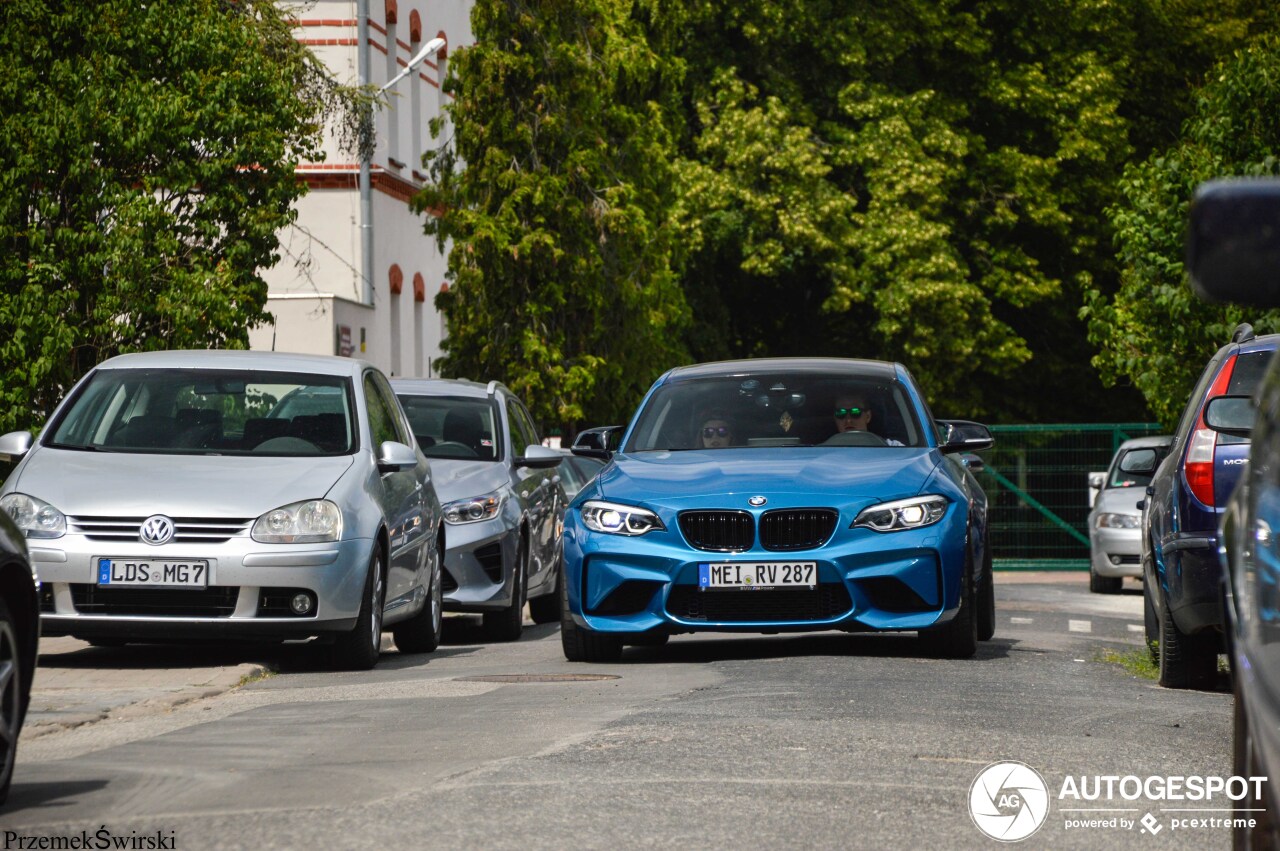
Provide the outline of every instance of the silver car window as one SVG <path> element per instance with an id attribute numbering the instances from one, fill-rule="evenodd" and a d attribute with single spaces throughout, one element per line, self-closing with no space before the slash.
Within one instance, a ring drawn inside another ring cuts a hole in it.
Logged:
<path id="1" fill-rule="evenodd" d="M 246 370 L 157 368 L 153 369 L 108 369 L 95 372 L 51 425 L 45 444 L 56 448 L 150 454 L 319 456 L 349 454 L 355 450 L 350 385 L 346 377 Z"/>

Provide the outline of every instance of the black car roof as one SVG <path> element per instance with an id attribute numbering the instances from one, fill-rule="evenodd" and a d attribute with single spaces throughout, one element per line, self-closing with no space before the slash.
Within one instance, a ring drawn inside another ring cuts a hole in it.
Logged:
<path id="1" fill-rule="evenodd" d="M 704 363 L 674 368 L 667 375 L 666 381 L 678 381 L 706 377 L 729 376 L 765 372 L 796 372 L 830 374 L 843 374 L 856 373 L 862 376 L 887 381 L 895 380 L 895 364 L 884 361 L 836 358 L 762 358 Z"/>

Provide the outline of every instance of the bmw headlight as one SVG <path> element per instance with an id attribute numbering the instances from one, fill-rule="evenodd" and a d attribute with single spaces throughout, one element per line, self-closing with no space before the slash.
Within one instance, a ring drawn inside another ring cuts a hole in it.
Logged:
<path id="1" fill-rule="evenodd" d="M 251 536 L 255 541 L 262 543 L 316 543 L 339 541 L 342 535 L 342 512 L 335 503 L 327 500 L 308 500 L 287 505 L 268 512 L 259 517 L 252 527 Z"/>
<path id="2" fill-rule="evenodd" d="M 641 536 L 653 530 L 665 530 L 665 526 L 656 514 L 648 510 L 632 506 L 596 500 L 589 500 L 583 504 L 581 511 L 584 524 L 593 531 L 628 536 Z"/>
<path id="3" fill-rule="evenodd" d="M 502 496 L 498 491 L 481 496 L 449 502 L 442 507 L 445 521 L 449 524 L 456 525 L 478 522 L 491 519 L 497 515 L 503 502 Z"/>
<path id="4" fill-rule="evenodd" d="M 1139 515 L 1111 513 L 1099 513 L 1094 524 L 1098 528 L 1129 529 L 1135 529 L 1140 527 L 1140 519 Z"/>
<path id="5" fill-rule="evenodd" d="M 889 532 L 920 528 L 938 522 L 946 512 L 948 501 L 945 497 L 938 495 L 927 495 L 877 504 L 862 510 L 855 519 L 852 526 L 868 528 L 878 532 Z"/>
<path id="6" fill-rule="evenodd" d="M 10 493 L 0 499 L 0 506 L 23 532 L 27 538 L 49 539 L 63 536 L 66 531 L 66 516 L 53 506 L 41 500 L 19 493 Z"/>

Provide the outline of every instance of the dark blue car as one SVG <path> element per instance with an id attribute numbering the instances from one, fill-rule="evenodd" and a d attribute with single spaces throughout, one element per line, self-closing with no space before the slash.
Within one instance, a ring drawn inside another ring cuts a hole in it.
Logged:
<path id="1" fill-rule="evenodd" d="M 1205 423 L 1204 411 L 1208 400 L 1225 395 L 1253 395 L 1280 341 L 1280 334 L 1255 337 L 1250 327 L 1243 324 L 1210 360 L 1190 396 L 1175 433 L 1173 444 L 1149 486 L 1143 518 L 1143 563 L 1147 639 L 1159 668 L 1160 684 L 1172 688 L 1207 688 L 1217 684 L 1219 653 L 1223 651 L 1221 590 L 1222 572 L 1218 556 L 1220 517 L 1248 461 L 1249 438 L 1216 432 Z"/>
<path id="2" fill-rule="evenodd" d="M 994 632 L 994 598 L 987 538 L 987 498 L 958 455 L 992 445 L 991 433 L 978 423 L 937 423 L 908 371 L 900 364 L 833 359 L 773 359 L 704 364 L 671 370 L 653 385 L 605 469 L 576 497 L 565 516 L 562 639 L 566 657 L 573 661 L 614 661 L 626 644 L 659 645 L 672 634 L 700 632 L 919 631 L 928 652 L 945 657 L 966 658 Z M 607 455 L 610 435 L 594 430 L 595 451 Z"/>

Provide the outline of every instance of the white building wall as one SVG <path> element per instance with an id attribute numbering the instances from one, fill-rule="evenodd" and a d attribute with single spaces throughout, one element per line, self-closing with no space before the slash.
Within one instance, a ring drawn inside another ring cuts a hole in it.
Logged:
<path id="1" fill-rule="evenodd" d="M 365 304 L 361 249 L 361 213 L 357 179 L 359 164 L 353 154 L 340 151 L 332 133 L 324 142 L 325 160 L 301 165 L 298 172 L 310 190 L 299 202 L 297 223 L 281 232 L 281 261 L 263 274 L 269 287 L 268 306 L 276 324 L 250 333 L 251 348 L 334 354 L 349 340 L 350 354 L 369 360 L 387 372 L 405 376 L 435 375 L 434 362 L 441 356 L 441 320 L 433 301 L 445 280 L 446 257 L 424 233 L 422 217 L 409 209 L 408 199 L 425 181 L 421 153 L 437 144 L 428 123 L 439 114 L 446 99 L 438 86 L 448 66 L 436 55 L 394 86 L 375 119 L 377 139 L 372 165 L 372 304 Z M 469 18 L 472 0 L 368 0 L 370 19 L 368 51 L 371 84 L 381 86 L 402 69 L 427 41 L 443 33 L 449 50 L 472 43 Z M 356 1 L 320 0 L 299 11 L 294 34 L 344 82 L 357 83 L 360 68 Z M 393 268 L 399 272 L 400 293 L 392 294 Z M 420 37 L 411 38 L 415 12 Z M 394 13 L 397 22 L 388 25 L 388 13 Z"/>

